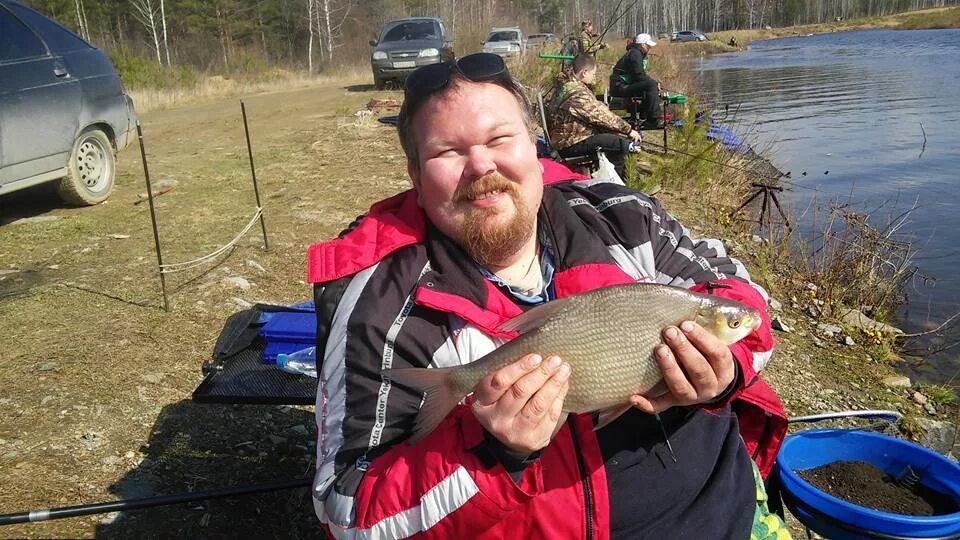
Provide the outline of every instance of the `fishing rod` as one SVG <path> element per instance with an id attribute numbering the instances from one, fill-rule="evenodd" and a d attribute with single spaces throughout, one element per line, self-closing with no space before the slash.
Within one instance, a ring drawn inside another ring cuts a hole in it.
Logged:
<path id="1" fill-rule="evenodd" d="M 598 37 L 598 41 L 602 43 L 603 38 L 606 34 L 612 27 L 638 4 L 641 0 L 634 0 L 633 4 L 632 4 L 625 9 L 619 15 L 615 17 L 609 22 L 601 33 Z M 623 0 L 620 0 L 614 10 L 615 14 L 623 2 Z"/>
<path id="2" fill-rule="evenodd" d="M 307 487 L 312 484 L 312 479 L 300 478 L 289 480 L 253 485 L 154 497 L 94 503 L 67 507 L 39 509 L 8 514 L 0 514 L 0 526 L 68 518 L 88 515 L 131 510 L 221 498 Z"/>

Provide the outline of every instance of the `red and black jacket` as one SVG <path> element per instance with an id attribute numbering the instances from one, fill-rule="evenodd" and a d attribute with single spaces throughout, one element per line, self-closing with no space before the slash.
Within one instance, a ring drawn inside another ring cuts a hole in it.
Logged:
<path id="1" fill-rule="evenodd" d="M 747 452 L 768 472 L 787 423 L 776 397 L 756 374 L 769 358 L 773 346 L 763 290 L 750 283 L 745 269 L 715 240 L 696 240 L 652 198 L 615 184 L 563 182 L 546 186 L 538 219 L 549 235 L 555 268 L 554 287 L 558 297 L 618 283 L 647 280 L 705 291 L 707 282 L 724 284 L 712 294 L 734 298 L 761 311 L 765 321 L 758 331 L 732 346 L 743 384 L 729 397 L 745 423 L 738 424 L 729 401 L 712 409 L 680 408 L 662 413 L 663 428 L 676 450 L 676 464 L 666 452 L 661 430 L 651 428 L 651 418 L 634 411 L 596 433 L 590 415 L 573 415 L 537 460 L 526 466 L 518 483 L 484 449 L 484 431 L 466 406 L 458 406 L 434 432 L 416 445 L 401 444 L 410 434 L 422 397 L 380 379 L 384 368 L 449 366 L 472 362 L 510 337 L 496 329 L 524 309 L 489 281 L 461 249 L 430 226 L 410 190 L 376 204 L 345 236 L 309 249 L 308 280 L 315 285 L 323 357 L 317 403 L 319 442 L 314 496 L 317 513 L 329 533 L 338 538 L 394 538 L 412 536 L 443 538 L 505 537 L 598 538 L 656 535 L 702 537 L 736 536 L 749 529 L 755 492 Z"/>

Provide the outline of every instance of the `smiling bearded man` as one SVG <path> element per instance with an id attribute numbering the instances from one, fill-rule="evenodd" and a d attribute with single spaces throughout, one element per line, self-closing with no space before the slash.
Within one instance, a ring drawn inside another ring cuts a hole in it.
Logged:
<path id="1" fill-rule="evenodd" d="M 744 392 L 766 387 L 755 372 L 766 362 L 773 344 L 768 321 L 736 344 L 727 346 L 691 320 L 667 327 L 653 353 L 668 391 L 660 397 L 631 396 L 632 407 L 606 426 L 598 427 L 591 413 L 561 418 L 572 367 L 549 351 L 524 356 L 482 378 L 464 404 L 455 406 L 426 438 L 409 443 L 425 400 L 423 392 L 381 376 L 385 369 L 458 367 L 475 362 L 515 336 L 503 323 L 532 310 L 562 306 L 568 296 L 610 285 L 653 281 L 734 299 L 765 314 L 765 293 L 750 282 L 746 270 L 714 240 L 696 240 L 653 199 L 622 185 L 562 180 L 544 185 L 544 164 L 538 160 L 526 95 L 498 56 L 480 53 L 418 69 L 406 81 L 398 129 L 413 189 L 376 204 L 354 227 L 337 239 L 310 247 L 308 278 L 314 285 L 318 324 L 319 383 L 316 410 L 319 433 L 314 505 L 327 533 L 337 538 L 565 538 L 604 540 L 615 538 L 749 538 L 753 523 L 779 524 L 757 500 L 762 491 L 747 450 L 761 456 L 763 471 L 772 465 L 771 453 L 758 450 L 757 437 L 781 438 L 787 425 L 782 411 L 742 402 Z M 756 422 L 741 435 L 732 400 Z"/>

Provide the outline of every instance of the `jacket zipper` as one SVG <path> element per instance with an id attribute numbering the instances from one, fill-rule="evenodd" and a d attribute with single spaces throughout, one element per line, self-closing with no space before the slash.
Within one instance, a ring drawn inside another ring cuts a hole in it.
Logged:
<path id="1" fill-rule="evenodd" d="M 570 426 L 578 467 L 580 474 L 584 497 L 585 509 L 586 539 L 590 540 L 594 537 L 593 530 L 593 507 L 592 492 L 590 488 L 586 465 L 582 456 L 578 433 L 572 416 L 567 420 Z"/>

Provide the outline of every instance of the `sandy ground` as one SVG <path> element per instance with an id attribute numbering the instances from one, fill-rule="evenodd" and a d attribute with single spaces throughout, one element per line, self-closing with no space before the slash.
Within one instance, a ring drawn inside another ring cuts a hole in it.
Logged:
<path id="1" fill-rule="evenodd" d="M 204 405 L 190 401 L 224 320 L 245 302 L 293 303 L 311 297 L 305 278 L 305 246 L 332 236 L 372 202 L 408 187 L 403 157 L 393 128 L 378 123 L 373 115 L 355 115 L 372 98 L 399 98 L 397 93 L 373 92 L 367 84 L 342 83 L 246 98 L 270 248 L 265 252 L 256 226 L 227 255 L 198 269 L 168 276 L 171 312 L 163 311 L 147 204 L 136 204 L 145 190 L 138 148 L 130 147 L 119 154 L 117 190 L 106 204 L 84 208 L 66 208 L 42 188 L 0 198 L 0 387 L 0 513 L 258 483 L 310 475 L 316 438 L 312 407 Z M 207 254 L 232 239 L 252 217 L 255 207 L 238 100 L 225 100 L 146 114 L 142 119 L 152 179 L 176 181 L 176 188 L 156 200 L 165 263 L 182 262 Z M 307 489 L 173 506 L 112 516 L 101 515 L 0 528 L 0 537 L 316 537 L 318 530 Z M 813 348 L 805 341 L 783 334 L 768 377 L 792 414 L 847 408 L 891 408 L 903 401 L 904 391 L 883 390 L 878 379 L 890 372 L 856 348 Z M 695 195 L 660 194 L 697 233 L 715 211 Z M 736 256 L 749 256 L 749 243 L 730 243 Z M 226 279 L 240 277 L 250 285 L 246 290 Z M 791 313 L 794 324 L 807 324 Z"/>

